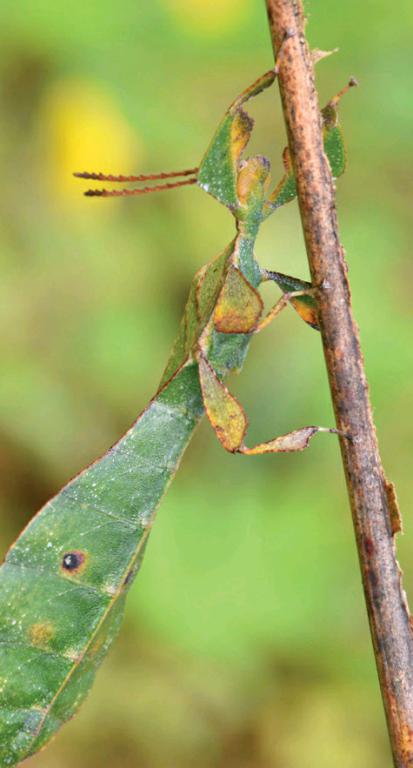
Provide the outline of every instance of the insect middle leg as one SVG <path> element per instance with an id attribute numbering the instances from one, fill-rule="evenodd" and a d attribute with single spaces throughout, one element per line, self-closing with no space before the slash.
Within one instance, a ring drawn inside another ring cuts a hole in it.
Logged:
<path id="1" fill-rule="evenodd" d="M 314 329 L 319 330 L 317 306 L 316 293 L 316 289 L 309 282 L 278 272 L 267 270 L 261 270 L 261 276 L 262 282 L 270 281 L 274 281 L 283 292 L 283 294 L 266 316 L 260 320 L 254 332 L 262 330 L 269 325 L 289 303 L 304 321 Z"/>

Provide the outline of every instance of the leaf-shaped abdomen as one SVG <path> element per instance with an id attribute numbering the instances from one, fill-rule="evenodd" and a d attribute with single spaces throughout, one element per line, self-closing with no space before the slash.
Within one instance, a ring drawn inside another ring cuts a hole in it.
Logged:
<path id="1" fill-rule="evenodd" d="M 157 505 L 176 469 L 185 448 L 203 412 L 197 365 L 187 365 L 179 371 L 151 402 L 129 431 L 110 451 L 75 478 L 37 514 L 10 550 L 0 572 L 0 765 L 13 765 L 34 752 L 73 714 L 89 690 L 97 667 L 109 648 L 119 626 L 126 592 L 138 568 Z"/>

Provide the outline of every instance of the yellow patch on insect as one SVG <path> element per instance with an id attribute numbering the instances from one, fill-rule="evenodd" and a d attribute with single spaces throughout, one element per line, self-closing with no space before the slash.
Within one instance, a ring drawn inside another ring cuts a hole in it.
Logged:
<path id="1" fill-rule="evenodd" d="M 269 165 L 261 157 L 254 157 L 247 160 L 239 170 L 237 184 L 237 194 L 239 201 L 242 206 L 248 207 L 252 198 L 257 194 L 262 195 L 264 189 L 268 188 L 269 178 Z"/>
<path id="2" fill-rule="evenodd" d="M 41 622 L 33 624 L 29 627 L 28 632 L 29 638 L 32 644 L 37 647 L 44 648 L 48 647 L 49 644 L 55 633 L 54 626 L 49 622 Z"/>
<path id="3" fill-rule="evenodd" d="M 294 308 L 302 319 L 306 322 L 313 326 L 318 327 L 318 316 L 316 307 L 311 305 L 298 297 L 290 299 L 290 303 L 294 306 Z"/>
<path id="4" fill-rule="evenodd" d="M 229 147 L 234 168 L 237 172 L 238 168 L 237 168 L 240 157 L 250 138 L 253 125 L 252 120 L 247 113 L 240 109 L 238 109 L 233 118 L 231 125 L 231 137 Z"/>

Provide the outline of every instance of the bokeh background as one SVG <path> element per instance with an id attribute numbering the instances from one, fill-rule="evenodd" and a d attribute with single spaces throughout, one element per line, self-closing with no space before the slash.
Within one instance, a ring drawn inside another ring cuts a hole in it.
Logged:
<path id="1" fill-rule="evenodd" d="M 0 11 L 0 141 L 2 188 L 0 199 L 0 513 L 2 554 L 35 510 L 72 475 L 119 438 L 155 390 L 177 328 L 192 273 L 226 246 L 234 227 L 228 212 L 196 187 L 125 201 L 85 199 L 71 172 L 83 169 L 122 173 L 196 166 L 222 114 L 232 98 L 273 63 L 264 4 L 255 0 L 100 0 L 99 4 L 78 0 L 3 0 Z M 45 751 L 31 760 L 32 768 L 95 768 L 314 768 L 384 768 L 391 763 L 363 602 L 355 547 L 336 440 L 320 435 L 304 455 L 246 458 L 227 455 L 204 423 L 188 450 L 179 473 L 160 509 L 141 573 L 130 597 L 122 632 L 82 710 Z M 413 7 L 409 0 L 399 0 L 397 14 L 386 0 L 309 2 L 309 37 L 313 47 L 341 50 L 317 66 L 321 101 L 325 102 L 354 74 L 361 83 L 342 103 L 341 115 L 347 138 L 349 168 L 338 189 L 341 226 L 386 471 L 397 486 L 407 534 L 397 544 L 407 587 L 413 593 L 412 423 L 411 241 L 412 105 L 411 34 Z M 255 341 L 242 375 L 230 383 L 251 416 L 251 439 L 262 440 L 306 423 L 333 424 L 319 337 L 289 310 Z M 308 273 L 296 203 L 278 212 L 263 228 L 256 253 L 263 265 L 305 277 Z M 251 150 L 270 155 L 277 179 L 285 136 L 275 88 L 250 104 L 258 123 Z"/>

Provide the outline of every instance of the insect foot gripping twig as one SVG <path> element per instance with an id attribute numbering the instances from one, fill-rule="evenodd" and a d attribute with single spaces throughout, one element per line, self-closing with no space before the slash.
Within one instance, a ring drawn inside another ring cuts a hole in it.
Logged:
<path id="1" fill-rule="evenodd" d="M 351 435 L 351 439 L 341 441 L 341 450 L 351 505 L 366 602 L 378 673 L 385 707 L 394 763 L 397 768 L 413 768 L 413 640 L 411 620 L 396 558 L 391 524 L 394 494 L 390 491 L 383 471 L 376 435 L 357 327 L 353 318 L 346 264 L 338 230 L 333 177 L 345 165 L 342 152 L 336 164 L 327 162 L 323 149 L 325 123 L 321 124 L 312 60 L 305 34 L 305 20 L 302 0 L 267 0 L 268 17 L 275 56 L 283 37 L 283 30 L 293 28 L 297 34 L 288 41 L 288 54 L 283 57 L 278 78 L 287 133 L 312 281 L 314 285 L 320 286 L 318 294 L 318 313 L 331 392 L 338 428 Z M 330 106 L 335 108 L 337 97 Z"/>
<path id="2" fill-rule="evenodd" d="M 289 39 L 295 35 L 295 31 L 291 29 L 285 31 L 276 56 L 275 59 L 274 73 L 278 76 L 279 71 L 282 58 L 286 49 L 286 44 Z"/>

